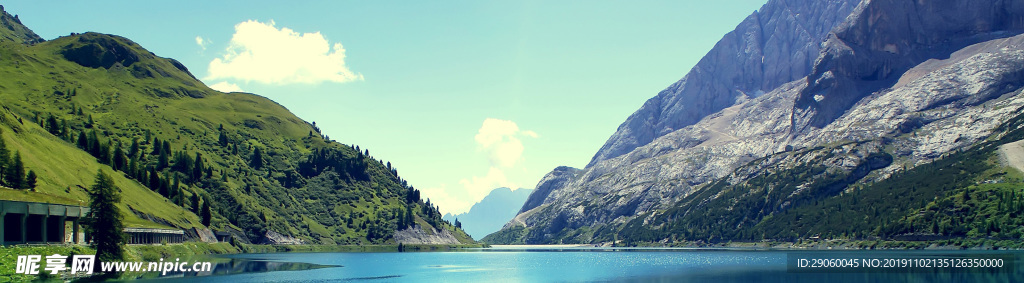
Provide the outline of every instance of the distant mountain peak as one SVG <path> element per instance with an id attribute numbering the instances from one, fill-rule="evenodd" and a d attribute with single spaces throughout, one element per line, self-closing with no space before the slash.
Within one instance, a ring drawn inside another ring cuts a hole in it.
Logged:
<path id="1" fill-rule="evenodd" d="M 456 215 L 444 214 L 444 219 L 454 223 L 456 219 L 462 224 L 462 228 L 470 235 L 478 239 L 483 237 L 500 229 L 504 224 L 515 216 L 519 208 L 531 193 L 532 189 L 521 188 L 513 190 L 507 187 L 500 187 L 492 190 L 485 198 L 473 205 L 468 212 Z"/>
<path id="2" fill-rule="evenodd" d="M 21 22 L 20 18 L 16 15 L 13 16 L 5 11 L 2 5 L 0 5 L 0 42 L 5 41 L 9 41 L 16 42 L 20 44 L 36 44 L 45 41 L 44 39 L 39 36 Z"/>

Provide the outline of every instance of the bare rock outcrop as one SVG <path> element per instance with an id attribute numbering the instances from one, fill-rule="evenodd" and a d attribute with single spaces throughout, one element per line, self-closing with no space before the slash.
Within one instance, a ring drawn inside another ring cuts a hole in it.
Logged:
<path id="1" fill-rule="evenodd" d="M 432 227 L 429 232 L 425 231 L 421 226 L 417 225 L 407 229 L 396 231 L 393 238 L 399 243 L 406 244 L 459 244 L 459 242 L 449 231 L 445 230 L 438 231 Z"/>
<path id="2" fill-rule="evenodd" d="M 657 138 L 695 123 L 709 115 L 748 99 L 760 96 L 786 83 L 809 75 L 819 53 L 821 45 L 831 29 L 841 23 L 859 2 L 854 0 L 772 0 L 749 16 L 732 31 L 724 36 L 684 77 L 644 103 L 642 107 L 626 119 L 596 154 L 587 167 L 591 167 L 598 162 L 619 156 L 651 142 Z"/>
<path id="3" fill-rule="evenodd" d="M 258 244 L 284 245 L 302 245 L 306 243 L 301 239 L 296 238 L 284 235 L 268 229 L 264 236 L 259 240 Z"/>

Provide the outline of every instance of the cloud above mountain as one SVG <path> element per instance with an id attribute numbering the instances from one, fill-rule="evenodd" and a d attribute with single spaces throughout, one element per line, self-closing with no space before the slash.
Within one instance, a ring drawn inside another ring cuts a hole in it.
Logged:
<path id="1" fill-rule="evenodd" d="M 214 59 L 209 63 L 207 81 L 229 79 L 278 85 L 293 84 L 310 84 L 326 82 L 341 83 L 364 80 L 363 75 L 350 70 L 345 62 L 346 51 L 340 42 L 331 43 L 321 32 L 301 33 L 285 27 L 276 27 L 276 23 L 272 20 L 266 23 L 253 20 L 249 20 L 235 25 L 235 32 L 228 44 L 221 57 Z M 197 37 L 197 44 L 203 46 L 202 39 Z"/>
<path id="2" fill-rule="evenodd" d="M 207 47 L 210 43 L 210 41 L 200 36 L 196 36 L 195 39 L 196 44 L 204 51 L 208 48 Z"/>
<path id="3" fill-rule="evenodd" d="M 245 92 L 237 85 L 232 83 L 226 82 L 219 82 L 208 86 L 210 87 L 210 88 L 218 91 L 227 93 L 234 92 Z"/>
<path id="4" fill-rule="evenodd" d="M 438 204 L 447 212 L 455 214 L 463 213 L 469 210 L 471 206 L 486 197 L 493 189 L 501 187 L 518 188 L 522 185 L 515 182 L 509 177 L 509 173 L 513 174 L 524 170 L 522 162 L 525 149 L 523 139 L 539 138 L 537 132 L 521 129 L 514 121 L 492 118 L 486 118 L 474 137 L 478 154 L 486 159 L 487 169 L 485 173 L 464 178 L 458 181 L 459 186 L 448 187 L 444 185 L 423 189 L 434 203 Z"/>
<path id="5" fill-rule="evenodd" d="M 509 168 L 513 167 L 522 158 L 522 154 L 524 149 L 521 138 L 526 137 L 536 138 L 538 136 L 535 132 L 527 130 L 520 130 L 517 124 L 511 121 L 492 118 L 487 118 L 474 138 L 477 144 L 479 149 L 487 154 L 492 167 Z"/>

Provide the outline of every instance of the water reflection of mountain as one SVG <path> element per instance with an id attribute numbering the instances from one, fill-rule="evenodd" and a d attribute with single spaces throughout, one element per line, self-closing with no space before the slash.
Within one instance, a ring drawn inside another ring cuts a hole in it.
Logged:
<path id="1" fill-rule="evenodd" d="M 256 273 L 278 271 L 291 271 L 308 270 L 333 267 L 342 267 L 337 265 L 325 265 L 297 262 L 285 262 L 271 261 L 263 259 L 218 258 L 212 259 L 196 260 L 201 261 L 209 260 L 212 261 L 212 270 L 199 272 L 169 272 L 165 274 L 160 274 L 163 272 L 149 272 L 132 276 L 122 276 L 122 279 L 152 279 L 159 278 L 163 279 L 172 278 L 179 278 L 203 276 L 217 276 L 248 273 Z M 195 261 L 190 261 L 187 266 L 191 268 L 191 264 Z"/>

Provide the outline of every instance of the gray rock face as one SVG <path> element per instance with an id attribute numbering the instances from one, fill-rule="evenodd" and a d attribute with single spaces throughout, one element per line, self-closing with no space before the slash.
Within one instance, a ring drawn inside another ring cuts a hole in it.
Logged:
<path id="1" fill-rule="evenodd" d="M 284 235 L 271 230 L 268 230 L 258 243 L 261 244 L 284 245 L 302 245 L 306 243 L 303 240 L 296 238 Z"/>
<path id="2" fill-rule="evenodd" d="M 422 227 L 418 225 L 407 229 L 396 231 L 393 238 L 398 242 L 404 244 L 459 244 L 459 242 L 449 231 L 445 230 L 438 231 L 438 230 L 431 228 L 432 232 L 427 232 L 423 231 Z"/>
<path id="3" fill-rule="evenodd" d="M 733 31 L 725 35 L 715 46 L 687 75 L 649 100 L 623 123 L 595 155 L 587 167 L 592 166 L 598 162 L 622 155 L 659 137 L 695 123 L 706 116 L 750 98 L 757 97 L 783 84 L 808 75 L 819 52 L 820 44 L 831 29 L 843 21 L 859 1 L 850 0 L 772 0 L 748 17 Z"/>
<path id="4" fill-rule="evenodd" d="M 851 36 L 868 38 L 863 46 L 880 47 L 881 52 L 917 50 L 922 52 L 900 53 L 921 58 L 906 59 L 898 69 L 887 54 L 859 59 L 861 51 L 837 52 L 844 36 L 830 35 L 811 75 L 779 86 L 766 94 L 746 99 L 703 117 L 691 125 L 675 130 L 619 156 L 596 162 L 556 189 L 549 192 L 541 205 L 523 211 L 505 228 L 524 227 L 521 239 L 525 243 L 591 242 L 587 232 L 608 228 L 675 205 L 683 198 L 717 180 L 736 184 L 753 177 L 813 162 L 827 166 L 829 170 L 854 171 L 855 181 L 876 181 L 985 139 L 996 126 L 1017 114 L 1024 104 L 1024 35 L 1014 35 L 1015 19 L 1024 19 L 1024 12 L 1005 6 L 1004 13 L 990 13 L 964 8 L 963 14 L 955 13 L 957 3 L 945 2 L 951 9 L 935 15 L 926 7 L 906 8 L 907 2 L 876 0 L 861 5 L 837 31 Z M 894 48 L 872 43 L 873 38 L 902 38 L 887 33 L 907 31 L 878 26 L 883 19 L 915 19 L 931 25 L 930 17 L 956 18 L 951 23 L 971 22 L 984 27 L 971 29 L 939 28 L 901 34 L 909 40 Z M 893 158 L 880 161 L 869 156 L 884 152 Z M 854 30 L 864 30 L 865 26 L 877 27 L 863 35 L 854 36 Z M 993 0 L 992 5 L 1017 5 Z M 875 80 L 861 75 L 880 74 Z M 842 95 L 854 95 L 841 99 L 834 98 Z M 1004 30 L 989 27 L 1010 27 Z"/>
<path id="5" fill-rule="evenodd" d="M 518 213 L 522 213 L 541 205 L 552 191 L 558 190 L 564 187 L 566 183 L 576 178 L 581 171 L 580 169 L 564 166 L 559 166 L 544 176 L 538 183 L 535 190 L 530 195 Z"/>
<path id="6" fill-rule="evenodd" d="M 216 237 L 214 233 L 210 229 L 206 228 L 195 228 L 195 227 L 184 231 L 190 239 L 202 242 L 209 243 L 214 243 L 218 242 Z"/>
<path id="7" fill-rule="evenodd" d="M 815 63 L 814 69 L 807 79 L 809 87 L 802 91 L 797 103 L 798 112 L 797 130 L 823 127 L 841 115 L 860 99 L 880 89 L 891 86 L 906 70 L 931 58 L 941 57 L 972 44 L 992 39 L 1010 36 L 1024 31 L 1024 3 L 1017 1 L 991 0 L 967 1 L 948 0 L 932 1 L 886 1 L 863 1 L 848 20 L 834 30 L 825 42 L 822 53 Z"/>

